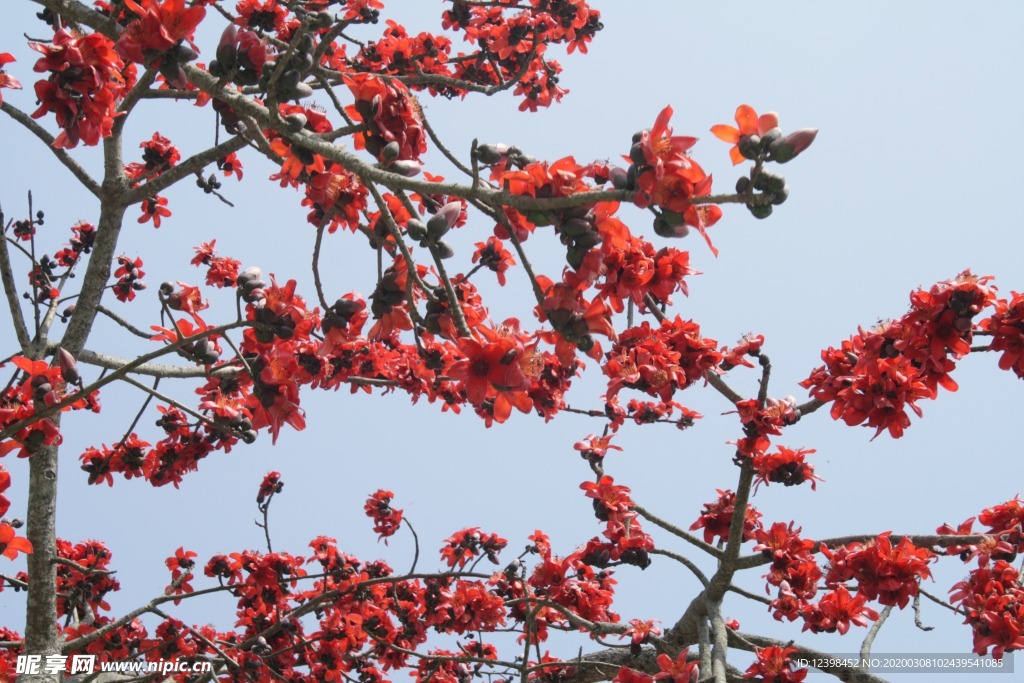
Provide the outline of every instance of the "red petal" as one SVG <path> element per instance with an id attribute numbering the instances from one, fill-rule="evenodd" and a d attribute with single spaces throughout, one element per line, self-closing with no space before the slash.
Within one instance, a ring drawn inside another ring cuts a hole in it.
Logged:
<path id="1" fill-rule="evenodd" d="M 735 118 L 741 135 L 752 135 L 758 133 L 758 117 L 756 111 L 748 105 L 743 104 L 738 107 L 735 114 Z"/>

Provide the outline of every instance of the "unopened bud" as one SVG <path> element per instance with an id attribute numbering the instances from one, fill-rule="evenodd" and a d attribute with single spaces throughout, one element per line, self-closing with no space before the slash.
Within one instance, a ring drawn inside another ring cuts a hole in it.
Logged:
<path id="1" fill-rule="evenodd" d="M 288 129 L 294 132 L 297 132 L 301 130 L 307 125 L 308 119 L 304 114 L 296 112 L 285 117 L 285 122 Z"/>
<path id="2" fill-rule="evenodd" d="M 420 219 L 411 218 L 406 225 L 407 233 L 412 240 L 421 241 L 427 238 L 428 234 L 427 228 Z"/>
<path id="3" fill-rule="evenodd" d="M 462 205 L 461 201 L 454 201 L 446 204 L 433 216 L 427 221 L 427 228 L 429 235 L 432 239 L 439 239 L 451 229 L 459 219 L 462 209 Z"/>
<path id="4" fill-rule="evenodd" d="M 423 168 L 421 163 L 411 160 L 399 160 L 392 163 L 388 169 L 392 172 L 405 177 L 413 177 L 419 174 Z"/>
<path id="5" fill-rule="evenodd" d="M 58 365 L 61 371 L 62 376 L 65 381 L 70 384 L 78 384 L 80 377 L 78 372 L 77 363 L 72 354 L 63 348 L 59 348 L 57 352 Z"/>
<path id="6" fill-rule="evenodd" d="M 789 134 L 772 144 L 770 148 L 771 160 L 780 163 L 786 163 L 796 157 L 810 146 L 815 139 L 818 132 L 818 129 L 802 129 Z"/>
<path id="7" fill-rule="evenodd" d="M 396 141 L 392 141 L 383 146 L 378 155 L 378 160 L 385 165 L 389 164 L 397 159 L 401 150 L 400 144 Z"/>
<path id="8" fill-rule="evenodd" d="M 478 146 L 477 150 L 477 158 L 482 164 L 489 165 L 497 164 L 505 159 L 510 149 L 508 145 L 501 143 L 489 143 Z"/>
<path id="9" fill-rule="evenodd" d="M 609 170 L 609 178 L 614 188 L 619 190 L 628 189 L 629 185 L 628 180 L 628 175 L 627 171 L 619 167 L 614 167 Z"/>

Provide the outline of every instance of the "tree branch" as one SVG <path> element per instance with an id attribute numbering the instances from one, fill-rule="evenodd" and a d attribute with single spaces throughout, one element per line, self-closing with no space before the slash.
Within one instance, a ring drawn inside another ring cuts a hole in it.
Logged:
<path id="1" fill-rule="evenodd" d="M 247 141 L 242 135 L 236 135 L 228 140 L 204 151 L 196 154 L 151 180 L 125 193 L 123 200 L 126 204 L 133 204 L 152 197 L 183 179 L 203 170 L 207 165 L 236 151 L 246 146 Z"/>
<path id="2" fill-rule="evenodd" d="M 98 198 L 101 196 L 101 188 L 99 183 L 94 179 L 63 149 L 54 147 L 55 138 L 26 114 L 8 102 L 3 102 L 0 106 L 1 110 L 32 133 L 36 137 L 42 141 L 50 151 L 79 181 L 89 192 Z"/>
<path id="3" fill-rule="evenodd" d="M 0 278 L 2 282 L 18 343 L 22 353 L 28 353 L 31 345 L 31 340 L 18 296 L 16 283 L 13 273 L 6 233 L 2 233 L 0 237 Z M 3 220 L 3 215 L 0 211 L 0 224 Z M 1 224 L 0 229 L 4 229 Z"/>

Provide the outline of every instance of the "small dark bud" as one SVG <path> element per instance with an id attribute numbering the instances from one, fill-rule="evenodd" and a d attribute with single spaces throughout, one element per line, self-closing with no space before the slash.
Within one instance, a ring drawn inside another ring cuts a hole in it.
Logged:
<path id="1" fill-rule="evenodd" d="M 774 205 L 779 205 L 785 202 L 789 195 L 789 189 L 788 185 L 784 185 L 781 189 L 777 191 L 772 194 L 771 203 Z"/>
<path id="2" fill-rule="evenodd" d="M 773 144 L 783 136 L 781 129 L 776 127 L 769 130 L 763 135 L 761 137 L 761 152 L 768 152 L 769 148 Z"/>
<path id="3" fill-rule="evenodd" d="M 389 164 L 397 159 L 401 150 L 400 144 L 396 141 L 392 141 L 383 146 L 377 156 L 379 161 L 384 164 Z"/>
<path id="4" fill-rule="evenodd" d="M 421 163 L 411 160 L 399 160 L 392 163 L 388 169 L 392 172 L 405 177 L 413 177 L 419 174 L 423 168 Z"/>
<path id="5" fill-rule="evenodd" d="M 293 90 L 289 99 L 298 100 L 304 99 L 312 96 L 313 90 L 311 86 L 301 81 Z"/>
<path id="6" fill-rule="evenodd" d="M 761 140 L 760 136 L 755 134 L 750 136 L 742 136 L 738 143 L 738 149 L 743 157 L 750 160 L 756 160 L 761 152 L 760 148 Z"/>
<path id="7" fill-rule="evenodd" d="M 508 145 L 501 143 L 487 143 L 477 147 L 477 158 L 483 165 L 493 165 L 499 163 L 507 157 L 510 149 Z"/>
<path id="8" fill-rule="evenodd" d="M 636 143 L 630 148 L 629 158 L 635 165 L 640 166 L 646 165 L 646 159 L 644 155 L 642 146 L 638 143 Z"/>
<path id="9" fill-rule="evenodd" d="M 406 226 L 409 237 L 414 240 L 419 241 L 425 240 L 428 235 L 427 226 L 423 224 L 423 222 L 418 219 L 413 218 L 408 221 Z"/>
<path id="10" fill-rule="evenodd" d="M 296 50 L 301 53 L 309 52 L 314 47 L 314 41 L 312 36 L 308 33 L 303 33 L 299 38 L 296 45 Z"/>
<path id="11" fill-rule="evenodd" d="M 437 250 L 438 256 L 442 259 L 447 259 L 452 257 L 455 253 L 453 249 L 449 244 L 442 240 L 438 240 L 435 245 Z"/>
<path id="12" fill-rule="evenodd" d="M 614 167 L 609 170 L 609 179 L 614 188 L 620 190 L 628 189 L 628 174 L 626 170 L 618 167 Z"/>
<path id="13" fill-rule="evenodd" d="M 305 128 L 308 122 L 308 118 L 304 114 L 296 112 L 298 113 L 292 113 L 285 117 L 285 122 L 288 129 L 294 132 L 297 132 Z"/>

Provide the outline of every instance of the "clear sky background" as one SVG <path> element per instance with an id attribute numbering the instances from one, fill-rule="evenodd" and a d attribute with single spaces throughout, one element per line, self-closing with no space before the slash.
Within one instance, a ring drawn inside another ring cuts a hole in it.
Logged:
<path id="1" fill-rule="evenodd" d="M 737 177 L 724 145 L 706 131 L 715 123 L 730 123 L 737 104 L 779 112 L 784 130 L 815 126 L 822 132 L 806 155 L 782 168 L 792 189 L 789 201 L 763 222 L 732 206 L 711 233 L 722 254 L 716 260 L 698 237 L 675 242 L 704 274 L 690 279 L 690 298 L 677 298 L 675 311 L 700 323 L 704 334 L 730 346 L 746 332 L 763 333 L 773 365 L 772 396 L 807 396 L 796 384 L 820 363 L 819 352 L 864 326 L 905 313 L 910 290 L 952 277 L 965 268 L 994 276 L 1003 293 L 1024 288 L 1018 120 L 1021 110 L 1024 4 L 1009 1 L 968 4 L 948 2 L 775 3 L 595 2 L 606 24 L 587 54 L 564 57 L 562 85 L 571 91 L 561 104 L 535 114 L 519 113 L 511 95 L 451 102 L 424 99 L 427 118 L 452 149 L 467 157 L 471 139 L 511 143 L 540 158 L 615 159 L 629 150 L 630 138 L 670 103 L 676 133 L 701 137 L 693 154 L 727 192 Z M 411 542 L 403 535 L 378 545 L 361 505 L 376 488 L 391 489 L 424 540 L 423 569 L 433 566 L 441 540 L 464 526 L 480 526 L 510 539 L 510 556 L 540 527 L 563 555 L 601 531 L 578 485 L 591 475 L 571 444 L 602 426 L 592 419 L 566 414 L 549 423 L 521 413 L 488 430 L 469 409 L 459 417 L 403 397 L 304 392 L 307 431 L 284 430 L 275 448 L 265 434 L 253 445 L 208 458 L 177 490 L 118 480 L 113 488 L 88 486 L 76 458 L 86 446 L 116 442 L 142 399 L 128 391 L 104 392 L 104 415 L 65 418 L 58 534 L 72 541 L 98 537 L 110 545 L 123 590 L 109 598 L 117 614 L 144 603 L 170 582 L 163 560 L 181 545 L 199 553 L 200 567 L 212 554 L 264 548 L 253 499 L 264 472 L 279 470 L 286 486 L 270 510 L 275 548 L 304 555 L 313 536 L 334 535 L 344 551 L 404 569 L 411 560 Z M 762 488 L 753 501 L 767 522 L 795 520 L 809 538 L 868 532 L 927 533 L 1021 494 L 1019 422 L 1024 385 L 981 354 L 958 363 L 959 391 L 922 404 L 925 413 L 899 441 L 833 422 L 825 409 L 787 430 L 777 444 L 818 449 L 812 460 L 824 485 Z M 165 279 L 199 284 L 204 274 L 188 265 L 193 246 L 216 237 L 218 250 L 285 280 L 295 277 L 306 300 L 315 300 L 309 266 L 314 235 L 296 192 L 267 182 L 272 167 L 247 154 L 244 182 L 225 181 L 224 193 L 238 206 L 232 210 L 185 182 L 166 193 L 174 214 L 158 231 L 129 212 L 120 251 L 143 257 L 150 287 L 135 303 L 103 302 L 142 326 L 158 323 L 157 284 Z M 624 426 L 606 468 L 646 508 L 687 527 L 719 488 L 735 488 L 736 468 L 730 463 L 740 424 L 718 393 L 696 385 L 676 399 L 706 416 L 686 433 L 665 425 Z M 42 251 L 53 252 L 68 240 L 67 227 L 79 219 L 95 221 L 98 207 L 39 143 L 3 117 L 0 198 L 7 216 L 21 216 L 27 189 L 46 213 Z M 619 569 L 618 609 L 624 618 L 656 618 L 670 627 L 696 592 L 691 575 L 661 558 L 647 570 Z M 921 619 L 936 631 L 915 630 L 911 611 L 893 614 L 876 641 L 875 652 L 967 653 L 972 636 L 957 616 L 925 600 Z M 135 145 L 158 129 L 187 154 L 213 142 L 213 111 L 161 102 L 144 104 L 132 118 L 125 161 L 135 160 Z M 325 242 L 325 285 L 329 299 L 349 291 L 372 292 L 375 263 L 363 237 L 337 233 Z M 45 34 L 32 2 L 6 2 L 0 47 L 20 60 L 7 68 L 27 86 L 23 92 L 4 91 L 5 100 L 32 112 L 33 55 L 21 34 Z M 799 634 L 800 624 L 778 625 L 761 606 L 730 595 L 724 609 L 747 630 L 839 652 L 858 651 L 864 628 L 843 639 Z M 496 322 L 515 314 L 529 323 L 531 300 L 524 272 L 516 268 L 500 290 L 488 272 L 476 277 Z M 186 602 L 173 612 L 188 622 L 232 626 L 234 602 L 226 596 Z M 386 13 L 416 30 L 440 30 L 441 2 L 389 1 Z M 561 246 L 542 229 L 525 245 L 539 271 L 557 277 L 563 262 Z M 87 347 L 126 356 L 151 348 L 99 323 Z M 599 407 L 603 384 L 596 362 L 568 396 L 573 407 Z M 466 269 L 473 242 L 485 239 L 493 225 L 476 215 L 458 236 L 456 263 Z M 970 568 L 945 559 L 925 588 L 942 596 Z M 25 463 L 6 458 L 14 479 L 12 514 L 23 514 L 27 487 Z M 22 596 L 6 590 L 0 597 L 4 625 L 22 627 Z M 210 320 L 233 315 L 230 293 L 212 292 Z M 626 210 L 630 227 L 661 245 L 644 213 Z M 735 371 L 729 381 L 744 394 L 756 391 L 756 373 Z M 200 36 L 203 59 L 210 59 L 219 29 Z M 154 410 L 140 422 L 140 436 L 156 439 Z M 160 388 L 187 402 L 192 388 L 165 383 Z M 98 170 L 96 149 L 78 149 L 75 157 Z M 738 582 L 760 594 L 764 584 L 757 571 Z M 457 176 L 431 152 L 427 170 Z M 0 334 L 4 356 L 14 347 L 6 321 Z M 689 549 L 653 531 L 662 548 Z M 943 681 L 975 680 L 950 674 Z"/>

